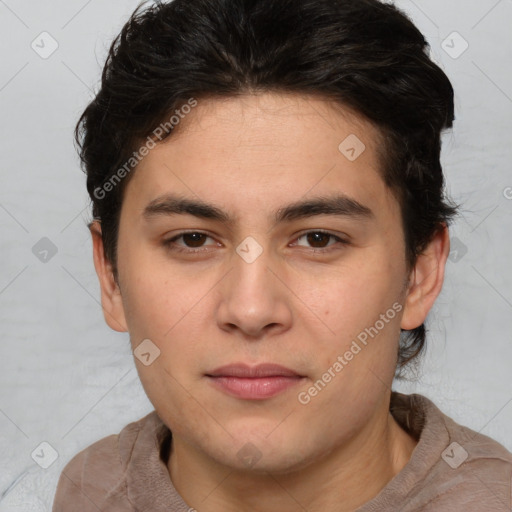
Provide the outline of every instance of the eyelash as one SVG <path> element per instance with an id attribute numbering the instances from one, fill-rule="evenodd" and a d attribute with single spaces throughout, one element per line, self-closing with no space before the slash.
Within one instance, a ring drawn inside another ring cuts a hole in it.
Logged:
<path id="1" fill-rule="evenodd" d="M 187 234 L 196 234 L 205 235 L 206 237 L 213 238 L 209 234 L 199 231 L 185 231 L 187 232 L 182 232 L 168 240 L 164 240 L 162 243 L 167 249 L 174 252 L 190 254 L 195 254 L 209 251 L 203 247 L 194 249 L 195 248 L 183 248 L 175 245 L 175 241 Z M 348 246 L 349 242 L 330 232 L 319 229 L 306 231 L 298 235 L 296 239 L 297 240 L 309 234 L 316 233 L 314 234 L 320 233 L 328 236 L 336 240 L 340 244 Z M 314 248 L 310 248 L 309 252 L 316 253 L 326 253 L 331 251 L 333 246 L 329 246 L 322 249 Z"/>

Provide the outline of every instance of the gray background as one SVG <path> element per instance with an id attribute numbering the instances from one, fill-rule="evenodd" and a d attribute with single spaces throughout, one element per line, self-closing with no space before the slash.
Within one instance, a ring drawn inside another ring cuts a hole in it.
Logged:
<path id="1" fill-rule="evenodd" d="M 80 113 L 97 89 L 108 46 L 138 2 L 131 0 L 76 0 L 32 1 L 0 0 L 0 34 L 1 50 L 0 89 L 1 127 L 0 248 L 1 252 L 0 299 L 2 337 L 0 363 L 0 511 L 49 511 L 60 471 L 71 457 L 86 446 L 150 412 L 152 407 L 139 382 L 126 333 L 112 332 L 104 322 L 97 279 L 93 266 L 91 240 L 86 224 L 90 217 L 85 181 L 72 141 L 72 131 Z M 452 247 L 444 289 L 429 318 L 429 345 L 419 382 L 396 384 L 396 390 L 424 393 L 455 420 L 492 437 L 512 451 L 512 338 L 512 272 L 510 268 L 512 209 L 512 110 L 512 0 L 401 0 L 395 3 L 409 14 L 431 43 L 433 59 L 448 73 L 456 91 L 456 120 L 454 130 L 444 135 L 443 162 L 451 196 L 463 205 L 463 213 L 452 229 Z M 31 47 L 32 41 L 40 53 L 51 49 L 51 40 L 41 32 L 47 31 L 58 44 L 57 50 L 45 60 Z M 46 470 L 40 466 L 52 461 L 52 449 L 39 443 L 48 442 L 59 455 Z M 47 237 L 58 252 L 40 253 L 49 243 Z M 464 53 L 464 39 L 470 45 Z"/>

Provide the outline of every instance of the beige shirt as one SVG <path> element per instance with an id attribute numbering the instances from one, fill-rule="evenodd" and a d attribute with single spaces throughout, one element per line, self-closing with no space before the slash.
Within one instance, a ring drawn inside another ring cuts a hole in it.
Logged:
<path id="1" fill-rule="evenodd" d="M 356 512 L 411 512 L 415 511 L 434 512 L 511 512 L 512 454 L 500 444 L 490 438 L 458 424 L 444 414 L 427 398 L 418 394 L 408 395 L 392 392 L 390 411 L 400 425 L 419 440 L 410 459 L 401 471 L 371 500 L 358 508 Z M 120 433 L 99 440 L 74 456 L 61 473 L 54 500 L 52 512 L 128 512 L 192 512 L 190 508 L 176 491 L 170 479 L 166 463 L 169 451 L 171 435 L 169 430 L 154 411 L 144 417 L 124 427 Z M 411 412 L 411 401 L 417 405 L 420 412 L 414 416 Z"/>

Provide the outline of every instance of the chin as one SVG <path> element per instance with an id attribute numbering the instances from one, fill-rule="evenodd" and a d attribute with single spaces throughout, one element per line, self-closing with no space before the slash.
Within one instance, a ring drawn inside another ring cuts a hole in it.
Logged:
<path id="1" fill-rule="evenodd" d="M 224 447 L 221 442 L 217 444 L 220 448 L 212 453 L 212 446 L 206 447 L 208 454 L 222 464 L 238 471 L 246 471 L 252 474 L 283 473 L 293 472 L 307 466 L 315 460 L 315 453 L 309 453 L 305 440 L 295 439 L 284 429 L 278 434 L 274 424 L 271 428 L 266 428 L 258 433 L 249 434 L 247 430 L 242 429 L 235 435 L 224 440 Z"/>

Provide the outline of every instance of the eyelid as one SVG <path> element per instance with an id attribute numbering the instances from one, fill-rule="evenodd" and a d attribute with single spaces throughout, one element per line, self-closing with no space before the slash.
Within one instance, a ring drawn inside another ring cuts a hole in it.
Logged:
<path id="1" fill-rule="evenodd" d="M 310 233 L 320 233 L 331 236 L 333 238 L 345 243 L 348 243 L 349 239 L 347 235 L 341 233 L 337 233 L 321 228 L 316 229 L 308 229 L 298 233 L 293 240 L 295 240 L 304 236 Z"/>

